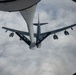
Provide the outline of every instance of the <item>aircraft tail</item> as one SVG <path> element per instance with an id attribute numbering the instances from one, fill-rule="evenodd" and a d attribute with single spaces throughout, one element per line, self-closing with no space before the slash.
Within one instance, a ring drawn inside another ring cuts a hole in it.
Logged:
<path id="1" fill-rule="evenodd" d="M 40 27 L 41 26 L 48 24 L 49 23 L 40 23 Z M 38 26 L 38 23 L 33 23 L 33 25 Z"/>
<path id="2" fill-rule="evenodd" d="M 39 17 L 39 13 L 38 15 L 38 23 L 33 23 L 33 25 L 38 26 L 38 25 L 42 26 L 47 24 L 49 23 L 40 23 Z"/>

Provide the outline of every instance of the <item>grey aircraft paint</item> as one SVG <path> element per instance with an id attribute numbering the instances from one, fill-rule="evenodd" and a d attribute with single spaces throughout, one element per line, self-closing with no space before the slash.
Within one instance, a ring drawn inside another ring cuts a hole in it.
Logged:
<path id="1" fill-rule="evenodd" d="M 17 11 L 24 10 L 33 6 L 39 2 L 41 0 L 0 0 L 0 10 L 5 11 Z"/>

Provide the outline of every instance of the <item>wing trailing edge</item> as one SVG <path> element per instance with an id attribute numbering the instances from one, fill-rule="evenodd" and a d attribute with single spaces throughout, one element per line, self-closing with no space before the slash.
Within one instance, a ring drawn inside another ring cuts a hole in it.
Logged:
<path id="1" fill-rule="evenodd" d="M 76 24 L 74 24 L 69 26 L 68 26 L 58 29 L 51 31 L 43 33 L 41 33 L 38 41 L 36 44 L 37 45 L 47 38 L 48 36 L 53 34 L 58 33 L 62 31 L 64 31 L 65 32 L 66 31 L 66 33 L 65 35 L 69 35 L 69 34 L 66 30 L 67 29 L 71 28 L 73 30 L 72 26 L 73 27 L 76 26 Z"/>

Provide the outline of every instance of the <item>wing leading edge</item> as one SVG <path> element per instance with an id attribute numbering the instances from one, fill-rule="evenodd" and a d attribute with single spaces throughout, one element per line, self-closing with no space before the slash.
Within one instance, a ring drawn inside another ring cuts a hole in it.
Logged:
<path id="1" fill-rule="evenodd" d="M 39 39 L 36 43 L 36 46 L 42 42 L 44 40 L 50 35 L 58 33 L 62 31 L 67 31 L 65 30 L 71 28 L 73 30 L 72 26 L 73 27 L 76 26 L 76 24 L 74 24 L 69 26 L 68 26 L 58 29 L 51 31 L 43 33 L 41 33 Z M 16 33 L 20 38 L 22 40 L 28 44 L 30 47 L 31 41 L 26 37 L 25 36 L 25 35 L 29 36 L 29 33 L 27 32 L 17 30 L 5 27 L 1 27 L 7 31 L 10 31 Z M 36 35 L 38 34 L 34 34 L 34 35 L 37 39 Z M 54 36 L 58 38 L 55 34 Z"/>
<path id="2" fill-rule="evenodd" d="M 29 33 L 27 32 L 22 31 L 9 28 L 5 27 L 1 27 L 7 31 L 16 32 L 14 33 L 19 32 L 17 33 L 25 35 L 29 36 Z"/>
<path id="3" fill-rule="evenodd" d="M 31 42 L 26 36 L 25 38 L 25 35 L 29 36 L 29 33 L 27 32 L 17 30 L 5 27 L 1 27 L 7 31 L 10 31 L 16 33 L 20 38 L 20 40 L 22 40 L 26 43 L 28 43 L 26 44 L 30 46 Z M 12 33 L 8 36 L 12 36 L 13 38 Z"/>
<path id="4" fill-rule="evenodd" d="M 76 26 L 76 24 L 75 24 L 68 26 L 58 29 L 51 31 L 43 33 L 41 33 L 39 40 L 36 44 L 38 45 L 40 43 L 50 35 L 57 33 L 58 33 L 67 29 L 71 28 L 73 30 L 72 26 L 73 27 Z M 56 37 L 57 37 L 57 36 L 56 35 Z"/>

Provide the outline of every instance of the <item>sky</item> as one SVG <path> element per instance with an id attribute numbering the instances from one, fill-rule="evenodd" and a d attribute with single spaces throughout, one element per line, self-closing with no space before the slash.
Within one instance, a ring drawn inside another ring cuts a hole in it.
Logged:
<path id="1" fill-rule="evenodd" d="M 4 26 L 16 29 L 27 31 L 27 27 L 26 23 L 19 12 L 6 12 L 0 11 L 0 75 L 71 75 L 76 72 L 76 27 L 74 27 L 74 30 L 68 29 L 68 30 L 70 34 L 69 36 L 65 36 L 63 31 L 57 34 L 59 38 L 58 40 L 54 40 L 53 37 L 53 35 L 51 35 L 46 39 L 42 42 L 42 47 L 38 49 L 32 50 L 31 51 L 26 43 L 22 41 L 19 41 L 19 37 L 16 35 L 12 38 L 9 37 L 10 32 L 5 33 L 5 30 L 2 29 L 2 26 Z M 37 6 L 34 18 L 34 22 L 37 22 L 38 18 L 38 12 L 40 16 L 40 22 L 47 22 L 50 24 L 41 27 L 42 32 L 45 32 L 53 30 L 59 28 L 71 25 L 76 23 L 76 3 L 75 3 L 70 0 L 41 0 Z M 34 27 L 34 32 L 36 32 L 36 27 Z"/>

